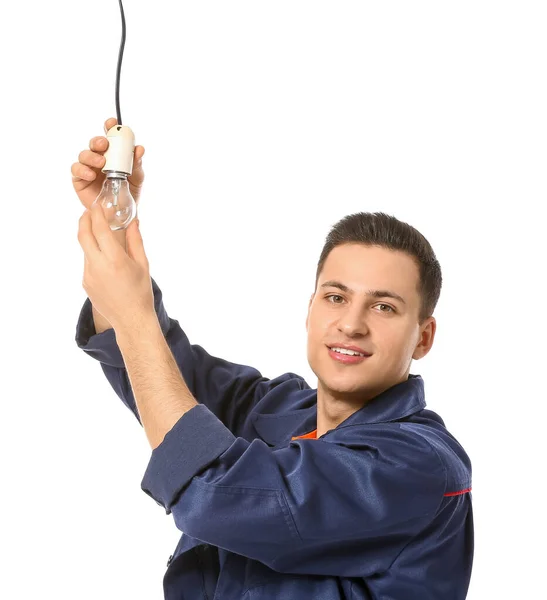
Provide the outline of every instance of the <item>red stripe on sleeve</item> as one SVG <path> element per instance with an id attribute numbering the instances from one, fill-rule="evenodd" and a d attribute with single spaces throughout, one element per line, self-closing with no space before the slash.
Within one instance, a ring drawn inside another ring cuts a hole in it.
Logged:
<path id="1" fill-rule="evenodd" d="M 453 496 L 462 495 L 472 490 L 472 488 L 469 488 L 461 491 L 448 493 L 444 494 L 445 497 Z"/>

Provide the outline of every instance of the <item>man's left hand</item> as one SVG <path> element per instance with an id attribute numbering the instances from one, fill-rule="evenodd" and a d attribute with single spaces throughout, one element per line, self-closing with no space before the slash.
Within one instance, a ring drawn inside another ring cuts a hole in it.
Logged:
<path id="1" fill-rule="evenodd" d="M 126 231 L 126 252 L 117 240 L 106 219 L 100 204 L 93 204 L 91 209 L 85 211 L 79 221 L 78 240 L 84 252 L 84 275 L 82 285 L 95 309 L 110 323 L 116 332 L 127 328 L 136 327 L 141 320 L 155 315 L 154 299 L 148 260 L 145 253 L 142 238 L 137 222 L 131 222 Z"/>

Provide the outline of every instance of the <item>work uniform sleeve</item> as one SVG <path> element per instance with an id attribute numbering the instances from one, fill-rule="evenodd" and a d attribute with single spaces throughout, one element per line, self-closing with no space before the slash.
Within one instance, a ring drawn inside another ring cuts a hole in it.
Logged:
<path id="1" fill-rule="evenodd" d="M 387 569 L 403 547 L 433 519 L 446 491 L 446 474 L 436 451 L 420 436 L 395 423 L 341 427 L 327 439 L 296 439 L 280 450 L 272 448 L 260 439 L 249 441 L 236 437 L 204 406 L 198 405 L 183 415 L 153 452 L 141 484 L 142 490 L 172 514 L 177 528 L 195 538 L 258 561 L 279 572 L 352 577 Z"/>
<path id="2" fill-rule="evenodd" d="M 231 362 L 211 355 L 198 345 L 190 343 L 178 321 L 168 316 L 162 298 L 162 293 L 155 280 L 151 277 L 155 309 L 162 332 L 186 383 L 195 399 L 206 406 L 227 427 L 237 435 L 252 407 L 271 389 L 289 379 L 300 380 L 299 375 L 287 373 L 271 380 L 264 376 L 255 368 Z M 112 328 L 97 334 L 94 326 L 91 301 L 87 298 L 81 310 L 77 325 L 76 340 L 78 347 L 100 363 L 103 371 L 111 386 L 122 401 L 132 412 L 142 425 L 126 368 Z M 296 388 L 299 383 L 295 381 Z"/>

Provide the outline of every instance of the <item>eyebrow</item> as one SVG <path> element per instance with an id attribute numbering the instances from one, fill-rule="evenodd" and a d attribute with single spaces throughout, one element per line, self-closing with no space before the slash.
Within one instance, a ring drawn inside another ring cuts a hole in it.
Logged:
<path id="1" fill-rule="evenodd" d="M 391 291 L 387 290 L 369 290 L 365 292 L 365 294 L 375 298 L 391 298 L 399 301 L 406 305 L 405 300 L 399 295 Z M 351 295 L 355 292 L 349 288 L 341 282 L 331 280 L 324 283 L 320 286 L 321 288 L 328 287 L 333 287 L 338 288 L 344 292 Z"/>

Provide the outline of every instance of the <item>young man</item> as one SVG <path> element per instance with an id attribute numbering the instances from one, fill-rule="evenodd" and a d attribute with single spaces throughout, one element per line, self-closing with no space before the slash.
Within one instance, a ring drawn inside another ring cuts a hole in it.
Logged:
<path id="1" fill-rule="evenodd" d="M 102 321 L 87 298 L 77 322 L 76 343 L 99 363 L 113 389 L 149 433 L 158 406 L 172 415 L 172 423 L 154 438 L 152 455 L 140 487 L 170 514 L 183 534 L 169 562 L 163 583 L 166 600 L 220 597 L 225 600 L 308 599 L 335 600 L 344 598 L 420 600 L 465 599 L 469 583 L 473 556 L 473 531 L 470 459 L 437 414 L 426 409 L 422 377 L 410 373 L 411 361 L 425 356 L 433 346 L 436 324 L 433 312 L 441 292 L 441 268 L 429 243 L 416 229 L 382 213 L 359 213 L 345 217 L 330 231 L 317 266 L 316 287 L 307 308 L 308 360 L 318 380 L 316 390 L 290 371 L 270 381 L 255 369 L 211 356 L 199 345 L 191 344 L 178 322 L 167 315 L 158 285 L 151 279 L 155 317 L 166 352 L 141 363 L 139 375 L 135 355 L 160 344 L 151 327 L 131 336 Z M 106 145 L 96 137 L 83 161 L 87 166 Z M 74 186 L 82 201 L 86 183 L 73 165 Z M 140 162 L 136 175 L 142 185 Z"/>

